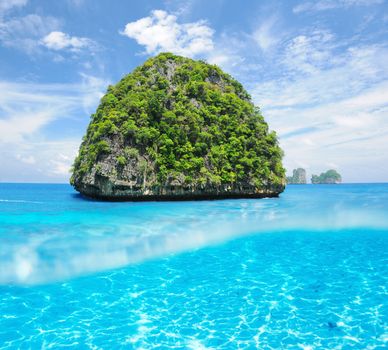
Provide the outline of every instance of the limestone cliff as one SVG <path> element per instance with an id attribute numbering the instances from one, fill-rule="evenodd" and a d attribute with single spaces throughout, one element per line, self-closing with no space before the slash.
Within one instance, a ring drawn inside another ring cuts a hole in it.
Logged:
<path id="1" fill-rule="evenodd" d="M 287 183 L 290 184 L 306 184 L 306 170 L 302 168 L 298 168 L 293 170 L 293 175 L 289 177 L 287 177 Z"/>
<path id="2" fill-rule="evenodd" d="M 285 189 L 285 173 L 281 162 L 282 154 L 275 132 L 269 132 L 268 127 L 258 108 L 254 106 L 249 95 L 237 81 L 216 66 L 207 63 L 165 53 L 148 60 L 107 91 L 91 120 L 74 164 L 71 183 L 78 191 L 87 196 L 107 200 L 158 200 L 255 197 L 276 196 Z"/>

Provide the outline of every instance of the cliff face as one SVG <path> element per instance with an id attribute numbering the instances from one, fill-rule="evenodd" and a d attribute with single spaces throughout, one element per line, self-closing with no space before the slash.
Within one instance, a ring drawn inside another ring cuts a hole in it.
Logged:
<path id="1" fill-rule="evenodd" d="M 238 82 L 215 66 L 170 54 L 160 54 L 146 62 L 121 80 L 117 85 L 109 87 L 90 123 L 73 166 L 71 184 L 84 195 L 107 200 L 149 200 L 276 196 L 285 189 L 285 173 L 281 162 L 282 154 L 275 133 L 268 131 L 268 127 L 258 109 L 252 103 L 249 95 Z"/>
<path id="2" fill-rule="evenodd" d="M 298 168 L 293 170 L 293 176 L 289 177 L 287 177 L 287 183 L 290 184 L 306 184 L 306 173 L 305 169 L 301 168 Z"/>

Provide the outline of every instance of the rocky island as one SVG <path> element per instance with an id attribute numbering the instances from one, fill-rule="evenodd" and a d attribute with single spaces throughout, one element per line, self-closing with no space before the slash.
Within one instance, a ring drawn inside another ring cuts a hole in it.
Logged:
<path id="1" fill-rule="evenodd" d="M 214 65 L 167 53 L 163 53 L 148 60 L 113 86 L 109 86 L 89 124 L 72 169 L 71 183 L 82 195 L 103 200 L 170 200 L 236 198 L 254 198 L 278 196 L 285 188 L 285 171 L 282 165 L 282 153 L 275 132 L 270 132 L 262 115 L 240 83 Z"/>
<path id="2" fill-rule="evenodd" d="M 318 175 L 312 175 L 311 180 L 312 184 L 337 184 L 342 182 L 342 180 L 341 176 L 336 170 L 332 169 Z"/>
<path id="3" fill-rule="evenodd" d="M 287 183 L 290 184 L 306 184 L 306 170 L 302 168 L 298 168 L 293 170 L 293 174 L 294 175 L 287 177 Z"/>

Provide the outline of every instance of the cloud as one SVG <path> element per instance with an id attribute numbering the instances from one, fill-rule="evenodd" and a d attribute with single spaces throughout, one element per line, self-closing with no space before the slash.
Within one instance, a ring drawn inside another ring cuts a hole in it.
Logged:
<path id="1" fill-rule="evenodd" d="M 274 62 L 274 69 L 279 69 L 281 73 L 279 78 L 274 78 L 264 81 L 252 87 L 256 101 L 261 105 L 279 109 L 294 107 L 303 108 L 338 100 L 357 95 L 375 83 L 387 78 L 388 64 L 384 58 L 388 55 L 388 48 L 380 45 L 366 45 L 347 48 L 340 54 L 335 55 L 332 50 L 326 46 L 327 51 L 321 57 L 335 57 L 326 61 L 317 58 L 305 61 L 311 54 L 296 56 L 294 61 L 288 51 L 288 45 L 285 49 L 284 55 L 279 58 L 279 62 Z M 323 49 L 317 48 L 318 53 Z M 306 39 L 308 43 L 311 39 Z"/>
<path id="2" fill-rule="evenodd" d="M 86 114 L 92 112 L 95 107 L 97 101 L 99 101 L 103 96 L 106 89 L 110 82 L 105 79 L 81 72 L 80 75 L 82 79 L 80 84 L 80 88 L 84 93 L 82 97 L 82 105 Z"/>
<path id="3" fill-rule="evenodd" d="M 92 113 L 99 99 L 103 96 L 103 92 L 109 84 L 107 80 L 82 73 L 80 73 L 81 81 L 75 84 L 49 84 L 27 83 L 15 83 L 4 81 L 0 81 L 0 142 L 4 143 L 8 142 L 15 143 L 27 138 L 49 123 L 57 119 L 70 118 L 73 116 L 82 113 L 83 115 Z"/>
<path id="4" fill-rule="evenodd" d="M 83 37 L 71 36 L 59 30 L 62 25 L 61 21 L 55 17 L 49 16 L 44 17 L 34 14 L 30 14 L 25 16 L 12 18 L 2 21 L 0 18 L 0 41 L 3 46 L 15 48 L 23 51 L 27 54 L 36 54 L 42 51 L 43 47 L 57 53 L 61 52 L 79 53 L 83 50 L 96 51 L 98 47 L 97 43 L 90 39 Z M 64 59 L 57 55 L 53 58 L 57 61 Z"/>
<path id="5" fill-rule="evenodd" d="M 245 60 L 245 58 L 239 53 L 246 47 L 245 42 L 246 40 L 250 40 L 250 37 L 242 34 L 238 35 L 235 33 L 223 32 L 219 36 L 214 44 L 214 49 L 209 52 L 202 57 L 211 64 L 215 64 L 221 67 L 226 71 L 231 72 L 242 66 Z"/>
<path id="6" fill-rule="evenodd" d="M 2 147 L 0 151 L 0 158 L 2 166 L 2 171 L 0 175 L 0 181 L 5 182 L 68 182 L 70 174 L 70 169 L 77 152 L 80 142 L 80 137 L 74 137 L 70 138 L 65 138 L 56 141 L 46 140 L 36 140 L 20 144 L 13 145 L 11 149 Z"/>
<path id="7" fill-rule="evenodd" d="M 387 118 L 388 104 L 386 97 L 388 93 L 388 62 L 383 58 L 388 56 L 388 47 L 382 44 L 361 45 L 348 47 L 328 31 L 314 31 L 309 34 L 298 35 L 284 44 L 283 52 L 273 62 L 274 70 L 279 73 L 277 78 L 273 77 L 251 88 L 252 96 L 261 107 L 270 127 L 278 132 L 281 145 L 285 151 L 285 166 L 290 170 L 299 166 L 305 167 L 310 172 L 319 173 L 335 163 L 343 175 L 345 181 L 360 181 L 360 173 L 364 176 L 363 181 L 385 181 L 382 164 L 388 164 L 388 155 L 378 151 L 384 149 L 384 144 L 388 134 L 388 122 Z M 366 167 L 372 171 L 365 172 Z"/>
<path id="8" fill-rule="evenodd" d="M 82 135 L 89 120 L 89 116 L 94 110 L 109 81 L 81 73 L 81 81 L 74 84 L 55 84 L 17 83 L 5 81 L 0 81 L 0 162 L 3 168 L 0 181 L 34 181 L 39 180 L 63 182 L 69 179 L 69 169 L 78 149 Z M 80 131 L 74 133 L 74 129 Z"/>
<path id="9" fill-rule="evenodd" d="M 50 169 L 50 174 L 55 175 L 53 176 L 58 175 L 62 177 L 68 177 L 70 172 L 71 166 L 75 158 L 77 152 L 73 152 L 72 156 L 68 155 L 69 154 L 58 153 L 56 157 L 53 159 L 51 159 L 51 163 L 52 167 Z"/>
<path id="10" fill-rule="evenodd" d="M 26 5 L 28 1 L 29 0 L 0 0 L 0 16 L 7 11 L 8 11 L 16 7 L 22 7 Z"/>
<path id="11" fill-rule="evenodd" d="M 322 11 L 335 9 L 342 8 L 349 8 L 353 6 L 368 6 L 382 4 L 385 0 L 321 0 L 319 1 L 309 1 L 303 2 L 293 8 L 293 12 L 296 13 L 309 12 Z"/>
<path id="12" fill-rule="evenodd" d="M 200 21 L 181 24 L 177 22 L 177 17 L 161 10 L 153 10 L 150 16 L 142 18 L 134 22 L 131 22 L 126 25 L 124 30 L 121 34 L 133 39 L 140 45 L 144 46 L 147 54 L 155 54 L 161 52 L 172 52 L 176 54 L 193 57 L 202 54 L 209 53 L 214 47 L 213 38 L 213 30 L 207 25 L 205 21 Z"/>
<path id="13" fill-rule="evenodd" d="M 16 158 L 22 162 L 28 164 L 35 164 L 36 160 L 34 156 L 33 155 L 29 155 L 25 156 L 24 155 L 16 154 Z"/>
<path id="14" fill-rule="evenodd" d="M 283 55 L 283 64 L 291 70 L 294 70 L 307 73 L 311 73 L 325 66 L 333 64 L 332 60 L 337 58 L 331 53 L 334 46 L 333 40 L 334 36 L 330 31 L 324 30 L 315 30 L 308 35 L 299 35 L 291 39 L 286 45 Z"/>
<path id="15" fill-rule="evenodd" d="M 184 16 L 193 5 L 193 1 L 184 2 L 172 0 L 167 2 L 173 7 L 178 7 L 177 11 L 173 14 L 160 10 L 153 10 L 149 16 L 127 24 L 121 34 L 130 38 L 135 39 L 138 44 L 144 46 L 146 54 L 156 54 L 162 52 L 171 52 L 180 55 L 191 57 L 200 57 L 212 64 L 216 64 L 228 71 L 232 71 L 234 67 L 241 65 L 245 59 L 238 53 L 245 45 L 244 40 L 252 41 L 252 36 L 241 34 L 244 36 L 243 41 L 240 35 L 224 32 L 220 34 L 216 42 L 213 37 L 215 31 L 203 20 L 187 23 L 178 23 L 177 15 Z"/>
<path id="16" fill-rule="evenodd" d="M 44 17 L 34 14 L 30 14 L 25 16 L 14 18 L 4 21 L 0 21 L 0 41 L 3 46 L 16 48 L 21 50 L 28 54 L 39 51 L 40 39 L 52 31 L 61 27 L 61 23 L 57 18 L 49 16 Z"/>
<path id="17" fill-rule="evenodd" d="M 96 47 L 95 42 L 88 38 L 82 37 L 71 36 L 63 32 L 59 31 L 53 31 L 46 35 L 41 41 L 43 45 L 49 49 L 56 51 L 65 51 L 78 52 L 84 49 L 92 49 Z"/>
<path id="18" fill-rule="evenodd" d="M 179 16 L 189 16 L 193 11 L 196 4 L 196 0 L 163 0 L 163 4 L 165 8 L 170 9 L 170 11 Z"/>
<path id="19" fill-rule="evenodd" d="M 54 111 L 48 108 L 40 111 L 36 110 L 32 110 L 30 113 L 24 110 L 22 115 L 12 115 L 5 119 L 0 120 L 0 128 L 1 132 L 0 137 L 0 143 L 15 143 L 24 141 L 25 137 L 32 135 L 38 130 L 48 123 L 52 120 L 54 115 Z"/>
<path id="20" fill-rule="evenodd" d="M 275 27 L 278 19 L 274 16 L 272 16 L 259 25 L 259 27 L 254 31 L 252 35 L 254 40 L 259 46 L 262 51 L 266 51 L 274 47 L 278 43 L 280 39 L 280 35 L 275 29 Z"/>

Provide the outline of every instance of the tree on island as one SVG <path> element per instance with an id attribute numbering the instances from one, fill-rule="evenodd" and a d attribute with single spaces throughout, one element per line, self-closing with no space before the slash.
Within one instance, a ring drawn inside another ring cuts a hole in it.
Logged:
<path id="1" fill-rule="evenodd" d="M 311 180 L 312 184 L 337 184 L 342 182 L 342 180 L 341 176 L 336 170 L 332 169 L 318 175 L 312 175 Z"/>
<path id="2" fill-rule="evenodd" d="M 115 86 L 110 86 L 92 117 L 72 169 L 71 184 L 81 193 L 91 197 L 110 200 L 147 200 L 238 197 L 255 197 L 276 196 L 284 190 L 285 180 L 285 171 L 282 165 L 282 152 L 275 132 L 270 131 L 258 107 L 253 104 L 250 96 L 240 83 L 216 66 L 168 53 L 163 53 L 150 59 L 120 80 Z"/>
<path id="3" fill-rule="evenodd" d="M 306 170 L 302 168 L 298 168 L 293 170 L 293 175 L 289 177 L 287 177 L 287 183 L 290 184 L 306 184 Z"/>

